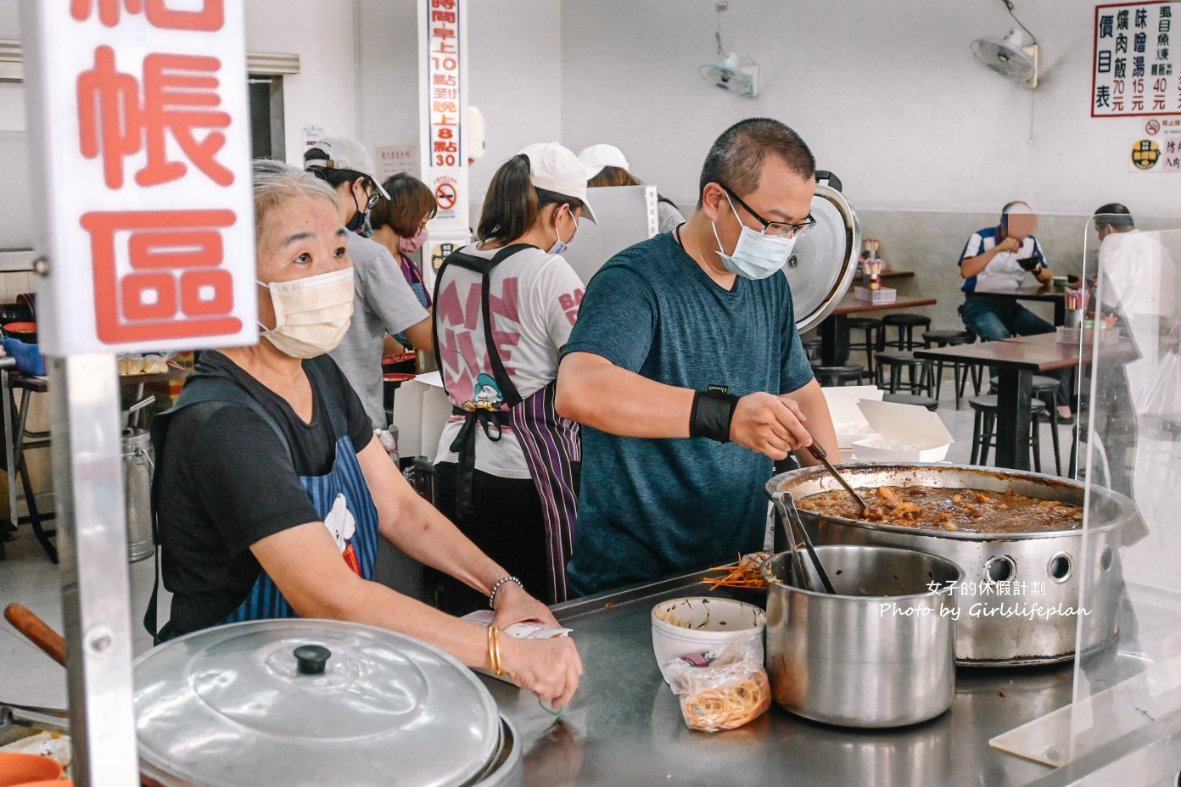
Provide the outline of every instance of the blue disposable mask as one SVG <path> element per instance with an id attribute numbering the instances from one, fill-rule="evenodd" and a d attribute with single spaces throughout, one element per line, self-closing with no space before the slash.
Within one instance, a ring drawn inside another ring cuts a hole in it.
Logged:
<path id="1" fill-rule="evenodd" d="M 555 217 L 555 235 L 556 241 L 548 250 L 549 254 L 559 255 L 568 250 L 572 242 L 577 231 L 577 228 L 568 242 L 562 241 L 557 228 L 557 217 Z"/>
<path id="2" fill-rule="evenodd" d="M 718 245 L 717 253 L 721 258 L 726 269 L 739 277 L 755 280 L 765 279 L 783 268 L 792 253 L 796 238 L 785 238 L 769 236 L 753 229 L 742 223 L 733 204 L 727 194 L 727 200 L 741 227 L 741 233 L 733 253 L 728 255 L 722 250 L 722 246 L 715 223 L 710 222 Z"/>

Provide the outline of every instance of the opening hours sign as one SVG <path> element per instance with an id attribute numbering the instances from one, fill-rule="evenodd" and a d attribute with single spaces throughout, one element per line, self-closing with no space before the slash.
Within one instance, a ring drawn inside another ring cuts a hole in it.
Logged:
<path id="1" fill-rule="evenodd" d="M 248 109 L 242 0 L 28 0 L 22 5 L 26 34 L 34 181 L 39 189 L 39 248 L 48 258 L 48 275 L 39 288 L 39 330 L 43 352 L 59 356 L 78 353 L 192 349 L 251 344 L 257 341 L 255 273 Z"/>
<path id="2" fill-rule="evenodd" d="M 1095 6 L 1094 15 L 1094 45 L 1091 117 L 1115 117 L 1145 115 L 1181 115 L 1181 42 L 1177 26 L 1181 19 L 1181 2 L 1139 2 Z"/>
<path id="3" fill-rule="evenodd" d="M 466 118 L 465 53 L 463 29 L 465 14 L 461 4 L 465 0 L 420 0 L 420 55 L 424 60 L 420 73 L 424 76 L 421 88 L 425 120 L 423 162 L 424 180 L 432 190 L 439 209 L 431 226 L 436 229 L 450 227 L 467 229 L 467 198 L 466 142 L 463 131 Z"/>

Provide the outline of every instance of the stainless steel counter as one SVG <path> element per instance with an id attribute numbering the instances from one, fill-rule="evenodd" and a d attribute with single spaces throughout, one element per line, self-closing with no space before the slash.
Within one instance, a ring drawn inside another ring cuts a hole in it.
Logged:
<path id="1" fill-rule="evenodd" d="M 525 784 L 700 785 L 746 784 L 855 785 L 1024 785 L 1050 773 L 1049 768 L 989 748 L 988 739 L 1071 702 L 1072 665 L 998 670 L 958 669 L 952 710 L 927 723 L 897 730 L 853 730 L 813 723 L 791 716 L 776 706 L 746 728 L 711 735 L 686 729 L 675 697 L 662 679 L 652 653 L 649 616 L 652 605 L 665 598 L 697 594 L 702 588 L 695 573 L 635 589 L 583 599 L 554 607 L 558 619 L 573 630 L 586 669 L 578 695 L 555 724 L 532 695 L 490 678 L 485 680 L 504 713 L 514 723 L 525 747 Z"/>

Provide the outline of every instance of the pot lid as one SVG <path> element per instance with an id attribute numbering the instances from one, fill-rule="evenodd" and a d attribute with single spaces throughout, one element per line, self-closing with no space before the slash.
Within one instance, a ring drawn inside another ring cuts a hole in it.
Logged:
<path id="1" fill-rule="evenodd" d="M 339 621 L 283 619 L 247 622 L 204 630 L 164 643 L 135 661 L 135 704 L 140 758 L 148 772 L 159 772 L 169 782 L 215 785 L 313 785 L 464 784 L 481 772 L 498 750 L 500 723 L 495 702 L 476 676 L 452 657 L 420 641 L 383 629 Z"/>
<path id="2" fill-rule="evenodd" d="M 840 192 L 841 182 L 829 172 L 818 171 L 816 192 L 811 204 L 811 212 L 817 223 L 811 231 L 799 238 L 783 271 L 789 281 L 797 330 L 802 333 L 816 326 L 835 309 L 851 285 L 856 272 L 860 243 L 859 223 L 856 214 Z"/>

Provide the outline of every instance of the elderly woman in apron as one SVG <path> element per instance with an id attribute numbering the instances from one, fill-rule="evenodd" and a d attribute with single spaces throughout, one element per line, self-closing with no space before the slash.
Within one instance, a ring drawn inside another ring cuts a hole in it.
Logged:
<path id="1" fill-rule="evenodd" d="M 577 424 L 557 415 L 553 403 L 559 352 L 570 334 L 582 296 L 582 281 L 561 255 L 574 238 L 580 217 L 595 221 L 586 197 L 586 171 L 573 153 L 556 143 L 533 144 L 501 166 L 491 181 L 476 234 L 479 241 L 452 254 L 444 262 L 435 283 L 436 356 L 453 413 L 440 438 L 435 481 L 435 502 L 480 548 L 522 580 L 526 589 L 549 604 L 566 600 L 565 565 L 570 556 L 575 523 L 581 451 Z M 479 603 L 479 596 L 446 576 L 440 582 L 440 606 L 458 614 Z"/>
<path id="2" fill-rule="evenodd" d="M 280 162 L 258 161 L 254 168 L 260 342 L 256 346 L 205 352 L 175 407 L 153 423 L 158 469 L 154 489 L 164 586 L 172 593 L 170 618 L 157 638 L 168 638 L 222 623 L 290 616 L 334 618 L 387 627 L 432 643 L 470 665 L 505 671 L 512 681 L 559 706 L 569 700 L 578 685 L 582 664 L 570 639 L 530 641 L 493 637 L 493 632 L 452 617 L 372 581 L 378 538 L 384 538 L 412 557 L 462 582 L 492 605 L 497 630 L 527 619 L 557 625 L 550 611 L 409 487 L 376 439 L 361 402 L 327 352 L 338 343 L 349 325 L 354 298 L 345 230 L 336 211 L 336 192 L 312 176 Z M 145 625 L 156 636 L 155 594 Z"/>

